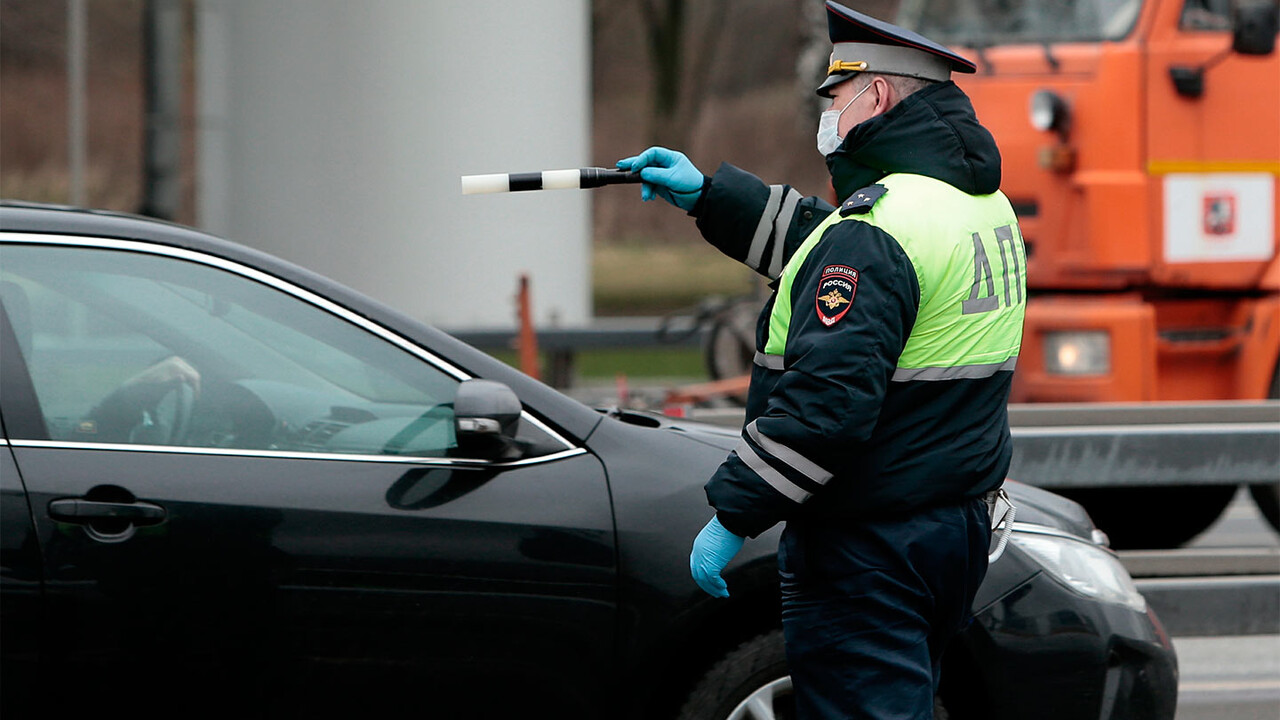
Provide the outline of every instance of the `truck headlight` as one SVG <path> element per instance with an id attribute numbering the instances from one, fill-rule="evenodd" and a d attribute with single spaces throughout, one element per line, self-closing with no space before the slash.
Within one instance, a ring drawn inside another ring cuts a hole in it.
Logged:
<path id="1" fill-rule="evenodd" d="M 1047 372 L 1054 374 L 1071 375 L 1104 375 L 1110 371 L 1110 336 L 1104 331 L 1046 332 L 1043 347 Z"/>
<path id="2" fill-rule="evenodd" d="M 1011 542 L 1039 561 L 1045 571 L 1076 594 L 1103 602 L 1124 606 L 1139 612 L 1145 612 L 1147 605 L 1144 597 L 1140 594 L 1128 573 L 1115 556 L 1106 549 L 1081 541 L 1056 536 L 1014 532 L 1011 537 Z"/>
<path id="3" fill-rule="evenodd" d="M 1029 99 L 1029 119 L 1034 128 L 1041 131 L 1055 131 L 1065 139 L 1070 123 L 1070 113 L 1066 101 L 1051 90 L 1038 90 Z"/>

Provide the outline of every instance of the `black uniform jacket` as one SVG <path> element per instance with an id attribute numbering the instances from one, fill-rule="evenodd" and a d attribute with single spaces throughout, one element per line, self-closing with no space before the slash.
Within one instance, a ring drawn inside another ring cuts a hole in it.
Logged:
<path id="1" fill-rule="evenodd" d="M 864 222 L 845 221 L 832 225 L 795 274 L 790 294 L 792 311 L 784 367 L 754 367 L 743 438 L 705 487 L 722 525 L 735 534 L 753 537 L 780 521 L 808 517 L 855 519 L 906 515 L 915 509 L 973 498 L 1000 485 L 1009 466 L 1011 451 L 1006 407 L 1012 372 L 1000 372 L 982 379 L 891 382 L 899 358 L 914 325 L 920 299 L 919 281 L 903 248 L 882 230 Z M 827 161 L 839 199 L 853 198 L 843 211 L 858 213 L 858 192 L 890 173 L 909 173 L 936 178 L 972 196 L 994 193 L 1000 184 L 1000 155 L 991 135 L 978 122 L 969 99 L 953 82 L 935 84 L 912 95 L 886 113 L 856 126 Z M 777 298 L 778 276 L 803 241 L 835 208 L 818 197 L 805 198 L 785 184 L 772 186 L 726 163 L 711 178 L 693 214 L 704 237 L 719 250 L 774 279 L 775 294 L 763 311 L 757 330 L 757 350 L 764 350 L 769 339 L 769 318 Z M 859 270 L 851 305 L 834 324 L 826 324 L 814 305 L 821 279 L 834 266 Z M 863 203 L 875 203 L 873 191 Z"/>

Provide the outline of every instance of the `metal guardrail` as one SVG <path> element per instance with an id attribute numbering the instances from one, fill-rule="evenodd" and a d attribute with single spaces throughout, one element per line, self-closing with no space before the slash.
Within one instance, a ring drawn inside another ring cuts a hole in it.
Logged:
<path id="1" fill-rule="evenodd" d="M 1180 637 L 1224 636 L 1280 634 L 1280 548 L 1185 548 L 1173 550 L 1130 550 L 1117 552 L 1119 559 L 1170 635 Z"/>
<path id="2" fill-rule="evenodd" d="M 1010 405 L 1010 420 L 1015 452 L 1009 476 L 1041 487 L 1062 488 L 1263 483 L 1280 481 L 1280 401 L 1215 403 L 1155 403 L 1071 405 Z"/>
<path id="3" fill-rule="evenodd" d="M 1224 577 L 1250 575 L 1280 575 L 1280 547 L 1220 547 L 1204 548 L 1199 547 L 1171 550 L 1123 550 L 1118 552 L 1119 559 L 1133 578 L 1159 578 Z"/>
<path id="4" fill-rule="evenodd" d="M 1009 406 L 1014 453 L 1008 476 L 1038 487 L 1053 489 L 1095 487 L 1253 484 L 1280 481 L 1280 401 L 1243 401 L 1215 403 L 1053 404 L 1017 404 Z M 691 419 L 740 428 L 744 417 L 741 409 L 693 409 Z"/>
<path id="5" fill-rule="evenodd" d="M 1188 637 L 1252 635 L 1271 635 L 1280 633 L 1280 575 L 1261 576 L 1174 578 L 1151 578 L 1135 580 L 1135 584 L 1171 636 Z"/>

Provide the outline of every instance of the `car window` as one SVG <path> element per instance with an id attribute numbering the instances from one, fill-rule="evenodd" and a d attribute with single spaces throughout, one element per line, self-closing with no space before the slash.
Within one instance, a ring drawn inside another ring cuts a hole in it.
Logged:
<path id="1" fill-rule="evenodd" d="M 1211 30 L 1215 31 L 1230 30 L 1232 26 L 1231 11 L 1231 0 L 1186 0 L 1180 18 L 1180 28 L 1190 30 Z"/>
<path id="2" fill-rule="evenodd" d="M 51 440 L 308 452 L 446 457 L 456 450 L 451 406 L 460 380 L 415 355 L 301 298 L 237 273 L 178 258 L 108 249 L 37 245 L 5 245 L 0 266 L 0 292 L 6 307 L 25 305 L 23 322 L 14 324 Z"/>

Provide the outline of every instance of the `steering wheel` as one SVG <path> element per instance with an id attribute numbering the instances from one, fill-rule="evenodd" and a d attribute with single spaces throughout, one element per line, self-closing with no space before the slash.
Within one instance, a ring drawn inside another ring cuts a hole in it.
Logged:
<path id="1" fill-rule="evenodd" d="M 166 383 L 166 387 L 150 406 L 143 410 L 143 419 L 129 431 L 129 442 L 143 444 L 178 445 L 185 443 L 189 431 L 195 396 L 194 385 L 181 379 L 174 379 Z M 165 405 L 172 405 L 172 411 L 166 413 L 166 417 L 161 418 L 161 408 L 169 409 Z"/>
<path id="2" fill-rule="evenodd" d="M 185 443 L 190 430 L 192 414 L 195 402 L 195 389 L 191 383 L 179 380 L 174 383 L 175 387 L 166 393 L 166 398 L 169 394 L 174 396 L 174 406 L 173 417 L 166 440 L 166 444 L 173 445 L 180 445 Z"/>

